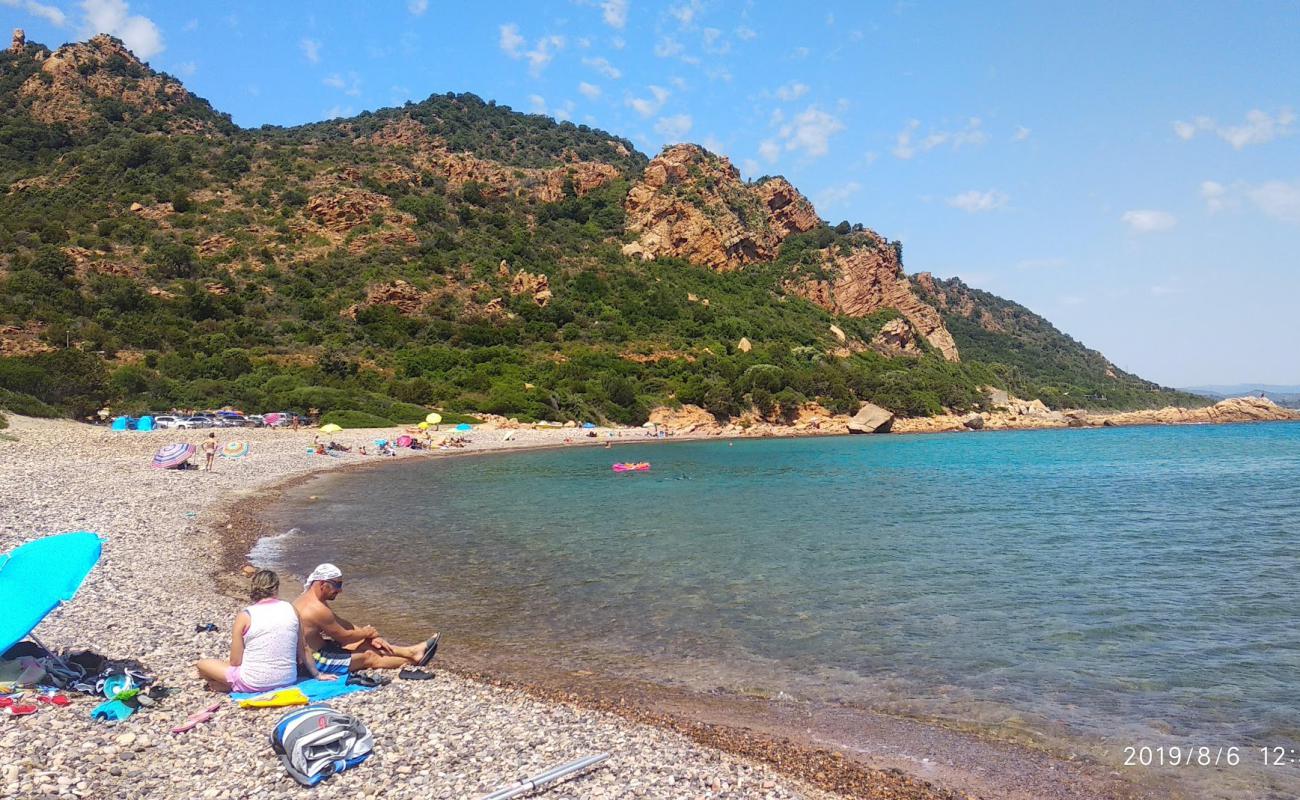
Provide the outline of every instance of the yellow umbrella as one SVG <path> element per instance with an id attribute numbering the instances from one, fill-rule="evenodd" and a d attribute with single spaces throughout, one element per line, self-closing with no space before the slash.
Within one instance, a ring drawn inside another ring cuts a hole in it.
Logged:
<path id="1" fill-rule="evenodd" d="M 439 424 L 442 420 L 441 414 L 434 412 L 427 415 L 425 419 L 426 422 L 431 425 L 435 425 Z"/>
<path id="2" fill-rule="evenodd" d="M 417 427 L 422 431 L 426 431 L 430 427 L 430 423 L 426 422 L 420 422 Z"/>
<path id="3" fill-rule="evenodd" d="M 320 430 L 325 433 L 335 433 L 339 432 L 343 430 L 339 425 L 333 423 L 329 423 L 321 427 Z"/>

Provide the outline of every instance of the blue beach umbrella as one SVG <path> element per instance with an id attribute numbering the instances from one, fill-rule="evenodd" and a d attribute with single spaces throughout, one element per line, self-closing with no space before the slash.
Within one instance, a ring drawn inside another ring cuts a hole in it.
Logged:
<path id="1" fill-rule="evenodd" d="M 459 431 L 472 431 L 472 425 L 466 423 L 462 423 L 455 426 L 454 430 Z"/>
<path id="2" fill-rule="evenodd" d="M 20 546 L 0 557 L 0 628 L 0 654 L 25 637 L 59 604 L 71 600 L 101 555 L 102 541 L 98 535 L 90 532 L 75 532 L 46 537 Z"/>

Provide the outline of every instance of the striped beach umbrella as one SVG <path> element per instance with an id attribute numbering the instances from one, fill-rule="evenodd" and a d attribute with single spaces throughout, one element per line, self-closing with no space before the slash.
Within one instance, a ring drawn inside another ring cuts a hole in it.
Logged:
<path id="1" fill-rule="evenodd" d="M 226 458 L 240 458 L 246 456 L 250 451 L 250 444 L 246 441 L 229 441 L 221 448 L 221 455 Z"/>
<path id="2" fill-rule="evenodd" d="M 153 458 L 152 467 L 159 469 L 173 469 L 179 467 L 191 458 L 196 452 L 196 447 L 190 444 L 173 443 L 159 449 Z"/>

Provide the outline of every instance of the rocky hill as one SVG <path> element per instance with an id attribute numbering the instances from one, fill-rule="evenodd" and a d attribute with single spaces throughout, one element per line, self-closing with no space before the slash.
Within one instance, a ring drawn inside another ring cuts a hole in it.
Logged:
<path id="1" fill-rule="evenodd" d="M 8 406 L 31 401 L 82 414 L 108 403 L 123 409 L 235 404 L 254 408 L 349 409 L 392 420 L 416 419 L 429 406 L 538 418 L 641 422 L 658 405 L 697 404 L 719 417 L 795 418 L 808 405 L 849 413 L 868 400 L 908 416 L 964 411 L 989 404 L 990 386 L 1048 402 L 1132 409 L 1186 402 L 1183 397 L 1119 372 L 1024 309 L 959 285 L 904 275 L 899 245 L 858 224 L 827 225 L 804 196 L 781 177 L 744 182 L 729 161 L 693 145 L 677 145 L 649 160 L 626 140 L 603 131 L 518 112 L 468 94 L 436 94 L 421 103 L 293 128 L 239 129 L 176 81 L 139 62 L 116 39 L 102 36 L 53 51 L 19 38 L 0 57 L 0 386 Z"/>

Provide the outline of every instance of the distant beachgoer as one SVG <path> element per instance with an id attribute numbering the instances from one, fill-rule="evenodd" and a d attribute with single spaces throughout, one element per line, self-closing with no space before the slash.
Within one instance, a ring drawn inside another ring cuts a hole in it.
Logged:
<path id="1" fill-rule="evenodd" d="M 217 443 L 215 437 L 215 433 L 209 433 L 208 438 L 203 441 L 201 446 L 204 453 L 206 464 L 204 469 L 211 472 L 217 450 Z"/>
<path id="2" fill-rule="evenodd" d="M 299 417 L 295 414 L 291 415 L 291 420 L 292 430 L 296 432 L 300 429 L 300 424 Z"/>
<path id="3" fill-rule="evenodd" d="M 326 680 L 336 680 L 336 676 L 319 674 L 303 637 L 303 626 L 293 605 L 278 598 L 279 579 L 271 570 L 259 570 L 252 575 L 250 596 L 253 603 L 237 614 L 232 630 L 232 640 L 229 660 L 203 659 L 196 663 L 196 669 L 211 690 L 221 692 L 262 692 L 290 685 L 298 680 L 299 665 L 306 674 Z"/>
<path id="4" fill-rule="evenodd" d="M 396 669 L 412 666 L 425 667 L 436 653 L 439 634 L 435 634 L 423 643 L 406 646 L 393 645 L 383 638 L 373 626 L 356 626 L 338 616 L 329 605 L 343 589 L 342 572 L 332 564 L 326 563 L 318 566 L 304 584 L 305 591 L 293 602 L 304 627 L 304 638 L 318 669 L 323 672 L 344 675 L 351 671 L 371 669 Z"/>

